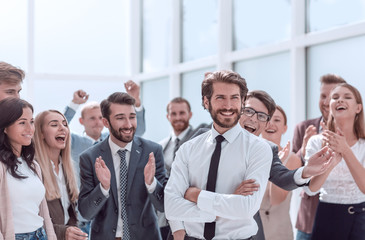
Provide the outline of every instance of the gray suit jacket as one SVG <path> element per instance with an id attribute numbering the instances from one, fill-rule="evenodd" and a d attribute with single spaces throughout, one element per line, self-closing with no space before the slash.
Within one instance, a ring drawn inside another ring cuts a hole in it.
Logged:
<path id="1" fill-rule="evenodd" d="M 163 193 L 165 182 L 165 173 L 162 149 L 158 144 L 139 137 L 135 136 L 132 146 L 128 172 L 127 201 L 127 209 L 131 239 L 161 239 L 156 217 L 155 210 L 163 211 Z M 81 215 L 88 220 L 92 220 L 90 239 L 115 239 L 118 215 L 118 205 L 116 179 L 113 161 L 109 144 L 107 138 L 102 142 L 91 147 L 80 155 L 80 168 L 81 188 L 78 202 Z M 98 156 L 102 157 L 111 173 L 111 184 L 108 198 L 103 195 L 95 171 L 95 160 Z M 156 160 L 156 171 L 155 176 L 157 180 L 157 185 L 155 191 L 151 194 L 147 191 L 144 180 L 144 169 L 150 152 L 154 153 Z"/>

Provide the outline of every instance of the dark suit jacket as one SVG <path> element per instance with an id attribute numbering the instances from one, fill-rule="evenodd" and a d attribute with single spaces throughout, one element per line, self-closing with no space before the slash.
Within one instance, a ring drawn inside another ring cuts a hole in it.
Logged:
<path id="1" fill-rule="evenodd" d="M 77 226 L 77 225 L 76 202 L 70 204 L 70 207 L 68 208 L 69 220 L 67 224 L 65 226 L 64 221 L 64 210 L 62 206 L 61 199 L 53 199 L 55 200 L 47 201 L 47 203 L 48 207 L 50 216 L 52 221 L 55 232 L 58 240 L 64 240 L 67 227 L 73 226 Z"/>
<path id="2" fill-rule="evenodd" d="M 307 195 L 303 190 L 301 196 L 301 202 L 299 210 L 296 224 L 296 228 L 302 232 L 311 233 L 313 228 L 314 220 L 315 215 L 319 200 L 319 194 L 312 196 Z M 304 135 L 306 130 L 308 126 L 313 125 L 317 128 L 317 133 L 319 133 L 321 117 L 307 120 L 297 124 L 295 129 L 292 143 L 293 145 L 293 150 L 301 159 L 304 165 L 304 160 L 302 156 L 301 151 L 303 140 Z"/>
<path id="3" fill-rule="evenodd" d="M 127 204 L 128 221 L 129 225 L 131 239 L 161 239 L 154 207 L 159 211 L 163 211 L 163 193 L 165 182 L 165 173 L 162 149 L 158 144 L 139 137 L 135 136 L 133 141 L 128 169 Z M 109 144 L 107 139 L 83 152 L 80 156 L 80 170 L 81 186 L 79 198 L 79 209 L 82 216 L 88 220 L 92 220 L 90 239 L 115 239 L 118 215 L 118 204 L 115 172 Z M 95 171 L 95 160 L 98 156 L 102 157 L 111 173 L 111 184 L 108 199 L 103 195 Z M 150 195 L 146 188 L 144 178 L 144 168 L 148 160 L 149 152 L 153 152 L 156 160 L 156 173 L 157 185 L 155 191 Z"/>

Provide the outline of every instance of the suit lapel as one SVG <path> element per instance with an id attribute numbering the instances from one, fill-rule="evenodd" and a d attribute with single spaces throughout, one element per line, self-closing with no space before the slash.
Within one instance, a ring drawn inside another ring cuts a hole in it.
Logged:
<path id="1" fill-rule="evenodd" d="M 112 196 L 114 200 L 116 206 L 118 206 L 118 201 L 117 197 L 118 197 L 117 191 L 116 178 L 115 170 L 113 160 L 111 153 L 111 150 L 108 142 L 108 138 L 107 138 L 100 144 L 101 146 L 101 155 L 106 165 L 110 171 L 111 175 L 111 183 L 110 187 Z"/>
<path id="2" fill-rule="evenodd" d="M 128 171 L 127 190 L 127 195 L 129 194 L 132 184 L 133 179 L 138 165 L 139 164 L 142 152 L 142 150 L 141 143 L 137 137 L 135 137 L 132 145 L 129 163 Z"/>

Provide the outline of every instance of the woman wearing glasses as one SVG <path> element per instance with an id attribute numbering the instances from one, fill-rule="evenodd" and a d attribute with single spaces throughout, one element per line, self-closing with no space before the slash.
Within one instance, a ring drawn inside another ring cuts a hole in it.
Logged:
<path id="1" fill-rule="evenodd" d="M 321 188 L 320 202 L 318 206 L 313 229 L 312 240 L 323 239 L 340 239 L 363 240 L 365 235 L 365 144 L 365 126 L 362 99 L 358 90 L 349 84 L 344 83 L 339 85 L 332 90 L 330 104 L 330 114 L 327 125 L 328 129 L 321 134 L 311 137 L 306 148 L 306 159 L 313 155 L 316 151 L 326 145 L 334 151 L 333 160 L 330 162 L 331 166 L 326 172 L 312 179 L 308 188 L 305 189 L 309 195 L 315 195 Z"/>

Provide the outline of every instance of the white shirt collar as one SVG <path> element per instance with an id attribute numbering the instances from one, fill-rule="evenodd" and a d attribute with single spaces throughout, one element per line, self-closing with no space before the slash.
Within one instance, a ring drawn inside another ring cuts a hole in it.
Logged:
<path id="1" fill-rule="evenodd" d="M 132 145 L 133 141 L 129 142 L 124 148 L 122 148 L 113 142 L 109 136 L 108 142 L 111 150 L 112 155 L 113 154 L 117 154 L 118 150 L 124 150 L 124 149 L 130 152 L 131 152 Z"/>
<path id="2" fill-rule="evenodd" d="M 191 128 L 190 124 L 188 127 L 177 136 L 175 134 L 173 130 L 171 133 L 171 142 L 175 142 L 176 138 L 179 138 L 179 140 L 183 139 L 187 134 L 188 132 Z"/>
<path id="3" fill-rule="evenodd" d="M 237 138 L 239 134 L 242 130 L 242 128 L 238 122 L 236 125 L 224 133 L 223 136 L 227 142 L 231 143 L 232 142 Z M 212 127 L 212 133 L 211 137 L 212 137 L 211 141 L 214 142 L 216 137 L 222 134 L 220 134 L 215 130 L 213 124 Z"/>

